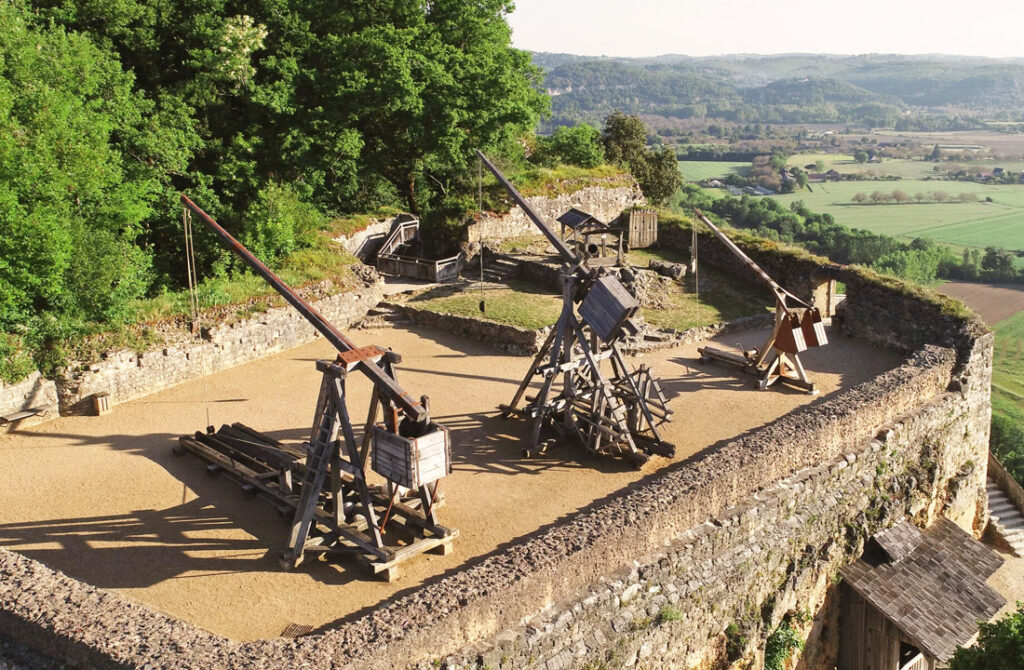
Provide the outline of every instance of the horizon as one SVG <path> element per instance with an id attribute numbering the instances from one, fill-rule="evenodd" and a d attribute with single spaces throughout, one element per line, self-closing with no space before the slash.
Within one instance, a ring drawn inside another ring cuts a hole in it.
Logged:
<path id="1" fill-rule="evenodd" d="M 677 55 L 699 58 L 736 55 L 774 56 L 792 54 L 848 56 L 865 55 L 926 56 L 931 55 L 1009 59 L 1024 58 L 1017 27 L 1024 14 L 1018 4 L 1005 0 L 993 0 L 982 7 L 975 22 L 965 20 L 962 3 L 951 0 L 905 0 L 897 4 L 880 0 L 862 0 L 855 10 L 838 4 L 830 8 L 811 0 L 792 0 L 780 11 L 767 11 L 761 6 L 741 0 L 720 0 L 715 4 L 685 1 L 670 5 L 651 0 L 563 0 L 554 4 L 539 0 L 516 0 L 514 10 L 507 15 L 514 47 L 528 51 L 598 58 L 652 58 Z"/>
<path id="2" fill-rule="evenodd" d="M 893 52 L 871 52 L 851 53 L 794 51 L 763 53 L 765 52 L 726 52 L 713 54 L 697 55 L 675 52 L 669 52 L 646 56 L 620 56 L 572 53 L 561 51 L 549 51 L 521 49 L 530 53 L 598 60 L 654 60 L 671 58 L 700 59 L 731 58 L 770 58 L 820 56 L 839 58 L 880 57 L 894 57 L 912 59 L 937 58 L 950 59 L 966 59 L 1004 61 L 1024 61 L 1024 56 L 989 56 L 948 52 L 899 53 Z"/>

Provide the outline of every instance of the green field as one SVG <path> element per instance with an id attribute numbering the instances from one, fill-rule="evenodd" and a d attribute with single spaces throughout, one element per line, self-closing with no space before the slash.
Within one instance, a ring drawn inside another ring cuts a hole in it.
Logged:
<path id="1" fill-rule="evenodd" d="M 1009 249 L 1024 249 L 1024 185 L 988 185 L 964 182 L 905 180 L 898 181 L 834 182 L 810 185 L 814 192 L 803 190 L 793 194 L 771 196 L 787 206 L 794 201 L 801 199 L 811 211 L 831 214 L 838 222 L 847 226 L 904 238 L 924 237 L 959 246 L 983 247 L 993 245 Z M 944 191 L 951 196 L 967 193 L 975 194 L 980 201 L 965 203 L 856 204 L 851 200 L 856 193 L 869 194 L 874 191 L 891 192 L 898 189 L 913 197 L 918 192 Z M 991 197 L 993 202 L 985 202 L 985 197 Z"/>
<path id="2" fill-rule="evenodd" d="M 1024 426 L 1024 311 L 1017 314 L 993 326 L 996 336 L 993 361 L 992 396 L 993 419 L 1002 419 L 1004 424 L 1008 422 L 1017 428 L 1016 438 L 1013 429 L 1000 431 L 1003 435 L 992 443 L 993 451 L 1019 481 L 1024 481 L 1024 447 L 1018 430 Z"/>
<path id="3" fill-rule="evenodd" d="M 857 163 L 850 154 L 807 153 L 792 155 L 787 162 L 788 167 L 804 167 L 819 160 L 824 161 L 826 170 L 834 169 L 841 173 L 864 173 L 877 176 L 894 175 L 907 180 L 918 180 L 930 177 L 935 178 L 944 174 L 944 169 L 951 167 L 955 163 L 943 162 L 937 163 L 921 160 L 885 159 L 880 163 Z M 971 172 L 990 172 L 998 166 L 1014 172 L 1024 172 L 1024 161 L 1018 160 L 984 160 L 986 161 L 956 162 L 955 164 Z"/>
<path id="4" fill-rule="evenodd" d="M 679 169 L 685 181 L 697 182 L 715 178 L 721 178 L 731 173 L 747 176 L 752 165 L 748 162 L 710 161 L 678 161 Z"/>

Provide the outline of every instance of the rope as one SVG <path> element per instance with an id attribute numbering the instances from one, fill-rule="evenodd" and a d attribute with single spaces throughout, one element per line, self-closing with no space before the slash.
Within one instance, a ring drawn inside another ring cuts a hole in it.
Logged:
<path id="1" fill-rule="evenodd" d="M 200 322 L 200 315 L 195 256 L 193 246 L 192 221 L 191 212 L 184 206 L 182 216 L 185 241 L 185 254 L 190 308 L 192 319 L 192 328 L 200 342 L 199 351 L 199 359 L 203 384 L 204 402 L 207 426 L 212 426 L 206 370 L 202 342 Z"/>
<path id="2" fill-rule="evenodd" d="M 483 281 L 484 283 L 484 253 L 483 236 L 482 219 L 483 215 L 482 206 L 482 161 L 478 156 L 478 219 L 479 241 L 480 247 L 479 251 L 480 263 L 480 281 L 479 286 L 480 296 L 479 311 L 485 314 L 485 303 Z"/>
<path id="3" fill-rule="evenodd" d="M 694 290 L 696 305 L 696 317 L 700 318 L 699 280 L 698 269 L 698 234 L 696 228 L 697 223 L 694 221 L 692 229 L 691 254 L 694 278 Z"/>

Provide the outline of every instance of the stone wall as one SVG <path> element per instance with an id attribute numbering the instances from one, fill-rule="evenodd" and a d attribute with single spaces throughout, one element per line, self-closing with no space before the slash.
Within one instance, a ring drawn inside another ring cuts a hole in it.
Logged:
<path id="1" fill-rule="evenodd" d="M 574 192 L 553 197 L 537 196 L 525 198 L 529 204 L 539 216 L 551 225 L 557 226 L 556 219 L 573 207 L 586 211 L 602 221 L 611 222 L 626 208 L 647 204 L 638 186 L 629 187 L 605 188 L 598 186 L 590 186 Z M 520 207 L 514 206 L 510 212 L 500 215 L 486 213 L 473 224 L 467 227 L 467 241 L 471 244 L 490 244 L 506 239 L 539 234 L 539 230 Z"/>
<path id="2" fill-rule="evenodd" d="M 859 554 L 866 537 L 908 515 L 923 526 L 942 514 L 977 535 L 986 521 L 985 482 L 993 337 L 971 316 L 955 316 L 930 297 L 882 284 L 849 291 L 853 306 L 842 314 L 843 329 L 913 352 L 904 365 L 857 386 L 805 406 L 761 428 L 721 443 L 561 522 L 328 630 L 296 639 L 235 643 L 65 576 L 23 556 L 0 550 L 0 629 L 48 654 L 90 667 L 265 668 L 269 667 L 402 668 L 519 668 L 725 666 L 727 628 L 747 639 L 739 651 L 756 658 L 765 638 L 789 613 L 817 613 L 802 629 L 817 641 L 800 666 L 812 669 L 832 667 L 836 627 L 829 586 L 839 567 Z M 940 321 L 912 323 L 876 319 L 874 309 Z M 764 257 L 782 269 L 813 261 L 781 253 Z M 816 264 L 820 277 L 848 270 Z"/>
<path id="3" fill-rule="evenodd" d="M 10 415 L 23 410 L 44 408 L 45 411 L 38 415 L 0 426 L 0 432 L 5 432 L 9 429 L 22 428 L 54 417 L 57 413 L 58 406 L 57 389 L 55 384 L 52 380 L 46 379 L 37 371 L 20 381 L 12 384 L 0 381 L 0 416 Z"/>
<path id="4" fill-rule="evenodd" d="M 94 393 L 108 393 L 111 405 L 147 395 L 202 375 L 235 366 L 310 342 L 319 335 L 312 325 L 289 305 L 270 309 L 252 317 L 203 329 L 201 339 L 180 336 L 160 347 L 143 352 L 127 350 L 108 353 L 104 359 L 83 369 L 69 370 L 56 381 L 62 413 L 86 410 Z M 375 274 L 362 288 L 329 296 L 312 304 L 330 323 L 343 330 L 366 315 L 383 297 L 383 280 Z"/>
<path id="5" fill-rule="evenodd" d="M 354 255 L 364 262 L 375 255 L 389 233 L 394 222 L 397 217 L 392 217 L 382 220 L 372 219 L 370 224 L 364 229 L 348 235 L 342 235 L 332 238 L 335 242 L 339 243 L 345 250 Z"/>
<path id="6" fill-rule="evenodd" d="M 418 308 L 413 305 L 400 303 L 382 303 L 386 307 L 406 316 L 419 325 L 445 330 L 470 339 L 488 344 L 501 351 L 516 354 L 533 354 L 538 353 L 551 328 L 530 330 L 510 325 L 447 313 L 443 313 Z"/>

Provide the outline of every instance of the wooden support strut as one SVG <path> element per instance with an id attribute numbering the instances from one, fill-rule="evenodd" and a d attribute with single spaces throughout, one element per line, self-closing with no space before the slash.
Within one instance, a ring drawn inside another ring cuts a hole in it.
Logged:
<path id="1" fill-rule="evenodd" d="M 711 358 L 739 367 L 745 372 L 759 377 L 758 388 L 764 391 L 778 381 L 814 394 L 818 393 L 816 387 L 810 380 L 797 354 L 810 346 L 823 346 L 827 341 L 818 311 L 778 284 L 698 209 L 694 208 L 695 214 L 724 245 L 746 265 L 772 290 L 776 300 L 776 314 L 773 330 L 762 346 L 753 357 L 733 353 L 708 346 L 697 348 L 703 359 Z M 803 320 L 786 304 L 788 300 L 805 309 Z"/>

